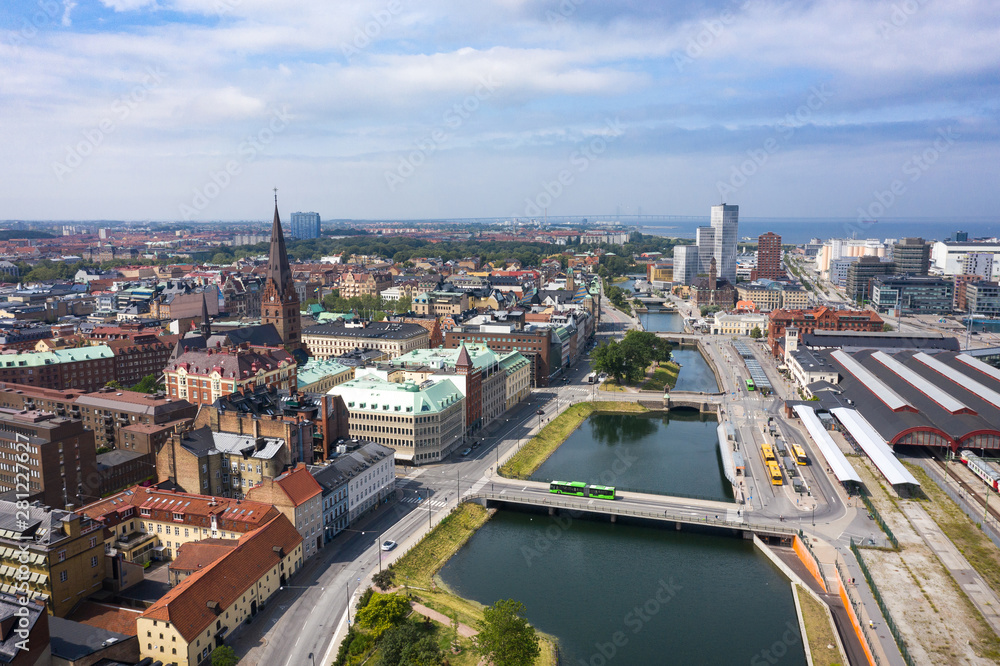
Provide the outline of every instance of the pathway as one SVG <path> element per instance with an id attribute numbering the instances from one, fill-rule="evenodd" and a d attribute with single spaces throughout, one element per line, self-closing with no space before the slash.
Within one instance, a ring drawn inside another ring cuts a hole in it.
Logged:
<path id="1" fill-rule="evenodd" d="M 989 586 L 973 568 L 959 550 L 946 536 L 934 520 L 919 506 L 910 502 L 902 502 L 899 506 L 927 545 L 935 554 L 983 616 L 994 632 L 1000 635 L 1000 601 Z"/>

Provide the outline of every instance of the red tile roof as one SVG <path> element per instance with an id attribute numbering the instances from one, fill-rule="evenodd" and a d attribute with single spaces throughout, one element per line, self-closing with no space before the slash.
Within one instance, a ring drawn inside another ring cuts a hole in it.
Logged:
<path id="1" fill-rule="evenodd" d="M 189 576 L 159 599 L 142 614 L 143 618 L 171 622 L 185 640 L 191 642 L 220 619 L 232 629 L 235 625 L 234 620 L 218 616 L 209 604 L 216 601 L 219 612 L 229 608 L 236 600 L 281 562 L 282 556 L 290 554 L 302 543 L 302 538 L 288 519 L 280 514 L 264 526 L 240 537 L 238 546 L 226 555 Z M 275 551 L 275 547 L 281 548 L 281 553 Z"/>
<path id="2" fill-rule="evenodd" d="M 190 572 L 196 571 L 209 565 L 227 554 L 238 546 L 238 541 L 233 539 L 205 539 L 200 541 L 184 543 L 178 551 L 177 556 L 168 566 L 171 571 Z"/>
<path id="3" fill-rule="evenodd" d="M 280 487 L 296 507 L 300 506 L 322 492 L 322 488 L 303 463 L 299 463 L 295 468 L 283 474 L 275 479 L 275 484 Z"/>

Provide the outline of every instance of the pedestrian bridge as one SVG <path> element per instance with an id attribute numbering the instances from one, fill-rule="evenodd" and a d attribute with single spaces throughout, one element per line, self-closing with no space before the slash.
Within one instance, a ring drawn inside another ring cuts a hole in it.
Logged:
<path id="1" fill-rule="evenodd" d="M 696 409 L 702 413 L 709 412 L 716 412 L 719 405 L 724 402 L 725 395 L 721 393 L 710 393 L 669 391 L 663 396 L 664 408 L 669 411 L 673 409 L 684 408 Z"/>
<path id="2" fill-rule="evenodd" d="M 764 538 L 791 539 L 798 531 L 765 518 L 754 522 L 753 513 L 744 514 L 743 505 L 706 499 L 689 498 L 619 491 L 617 500 L 606 500 L 549 493 L 547 483 L 494 478 L 479 481 L 463 494 L 463 499 L 480 503 L 488 507 L 515 505 L 540 509 L 550 516 L 566 519 L 585 515 L 608 516 L 612 523 L 621 519 L 630 521 L 660 523 L 677 530 L 695 527 L 737 535 L 750 540 L 755 535 Z"/>

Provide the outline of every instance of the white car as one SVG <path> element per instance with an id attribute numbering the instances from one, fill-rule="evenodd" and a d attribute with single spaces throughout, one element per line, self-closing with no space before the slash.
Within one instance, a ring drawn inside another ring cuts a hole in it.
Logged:
<path id="1" fill-rule="evenodd" d="M 381 546 L 381 550 L 385 551 L 389 551 L 393 549 L 397 546 L 397 542 L 390 540 L 386 540 L 388 541 L 383 542 Z"/>

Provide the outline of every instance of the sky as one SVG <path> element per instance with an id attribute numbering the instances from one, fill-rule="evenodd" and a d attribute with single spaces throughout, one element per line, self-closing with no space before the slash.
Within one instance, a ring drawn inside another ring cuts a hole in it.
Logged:
<path id="1" fill-rule="evenodd" d="M 575 214 L 610 220 L 617 214 L 707 215 L 710 206 L 725 201 L 751 217 L 996 217 L 999 204 L 1000 16 L 994 0 L 643 1 L 639 0 L 369 0 L 328 2 L 289 0 L 6 0 L 0 8 L 0 219 L 248 220 L 269 218 L 276 186 L 282 212 L 317 211 L 325 219 L 534 218 Z"/>

